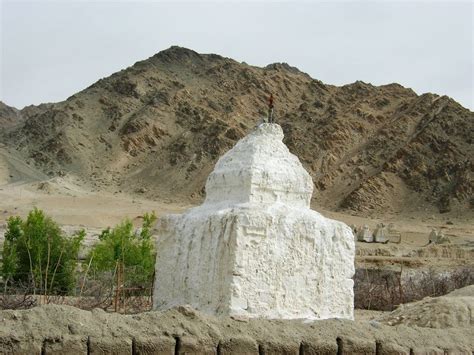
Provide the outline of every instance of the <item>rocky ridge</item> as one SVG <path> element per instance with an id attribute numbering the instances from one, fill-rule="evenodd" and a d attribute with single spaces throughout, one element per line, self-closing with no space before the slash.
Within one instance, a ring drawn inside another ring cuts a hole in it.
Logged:
<path id="1" fill-rule="evenodd" d="M 28 107 L 20 111 L 2 105 L 0 112 L 1 142 L 51 176 L 74 174 L 94 188 L 145 194 L 154 199 L 196 203 L 202 200 L 205 180 L 218 158 L 247 133 L 266 112 L 266 97 L 271 91 L 276 99 L 275 116 L 285 132 L 285 143 L 300 159 L 313 178 L 315 190 L 313 204 L 332 209 L 346 209 L 364 213 L 375 211 L 407 212 L 425 210 L 429 213 L 465 210 L 473 207 L 474 173 L 474 113 L 464 108 L 449 97 L 430 94 L 419 95 L 397 84 L 374 86 L 360 81 L 339 87 L 325 84 L 284 63 L 275 63 L 263 68 L 255 67 L 213 54 L 201 54 L 181 47 L 172 47 L 98 82 L 60 103 Z M 12 117 L 18 117 L 18 124 L 12 125 Z"/>

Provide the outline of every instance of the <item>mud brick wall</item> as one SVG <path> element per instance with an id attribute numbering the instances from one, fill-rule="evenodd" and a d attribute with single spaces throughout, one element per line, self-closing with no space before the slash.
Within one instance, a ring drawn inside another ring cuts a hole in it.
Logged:
<path id="1" fill-rule="evenodd" d="M 435 355 L 456 354 L 472 355 L 472 349 L 457 347 L 453 349 L 436 347 L 417 347 L 413 348 L 405 347 L 389 341 L 382 342 L 360 339 L 353 339 L 341 336 L 335 339 L 328 339 L 317 342 L 307 341 L 282 343 L 274 342 L 258 342 L 254 339 L 244 337 L 224 338 L 214 345 L 201 343 L 198 339 L 187 336 L 174 338 L 170 337 L 144 338 L 119 338 L 113 337 L 105 338 L 92 336 L 88 337 L 65 336 L 46 338 L 42 341 L 32 340 L 25 340 L 21 342 L 2 342 L 0 350 L 0 354 L 49 355 L 69 354 L 92 355 L 100 354 L 129 355 L 156 355 L 201 354 L 217 355 L 224 354 L 247 354 L 251 355 L 274 354 L 298 355 L 305 354 L 372 354 L 376 355 L 389 354 L 431 354 Z"/>
<path id="2" fill-rule="evenodd" d="M 148 354 L 253 354 L 257 355 L 280 354 L 408 354 L 474 354 L 474 327 L 437 329 L 417 327 L 409 327 L 404 325 L 390 326 L 373 321 L 352 321 L 335 319 L 311 322 L 300 320 L 272 320 L 217 318 L 201 314 L 187 307 L 180 307 L 164 312 L 148 312 L 135 315 L 122 315 L 101 310 L 86 311 L 67 306 L 49 305 L 22 311 L 0 311 L 0 354 L 48 355 L 53 354 L 82 355 L 105 354 L 125 354 L 129 355 Z"/>

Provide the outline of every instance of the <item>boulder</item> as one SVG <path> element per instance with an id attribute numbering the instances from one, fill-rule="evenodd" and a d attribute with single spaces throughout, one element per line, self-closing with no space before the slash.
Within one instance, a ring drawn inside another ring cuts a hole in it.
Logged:
<path id="1" fill-rule="evenodd" d="M 357 238 L 359 240 L 357 241 L 368 242 L 373 242 L 374 240 L 373 236 L 368 226 L 369 225 L 365 225 L 359 230 Z"/>
<path id="2" fill-rule="evenodd" d="M 373 235 L 374 239 L 375 242 L 380 243 L 387 243 L 389 240 L 388 230 L 386 226 L 382 223 L 378 224 L 375 230 Z"/>

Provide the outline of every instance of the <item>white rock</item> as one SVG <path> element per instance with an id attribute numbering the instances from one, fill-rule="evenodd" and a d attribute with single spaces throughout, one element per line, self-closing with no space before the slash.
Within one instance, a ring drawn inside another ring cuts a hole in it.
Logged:
<path id="1" fill-rule="evenodd" d="M 429 243 L 436 244 L 446 244 L 451 243 L 451 241 L 449 237 L 445 236 L 443 232 L 441 231 L 438 232 L 436 229 L 432 229 L 431 233 L 429 235 Z"/>
<path id="2" fill-rule="evenodd" d="M 374 242 L 374 238 L 368 226 L 369 225 L 364 225 L 359 231 L 358 235 L 357 237 L 358 241 L 367 242 Z"/>
<path id="3" fill-rule="evenodd" d="M 439 238 L 438 233 L 436 229 L 432 229 L 432 230 L 429 235 L 428 240 L 429 238 L 429 243 L 432 243 L 436 244 L 437 243 Z"/>
<path id="4" fill-rule="evenodd" d="M 387 243 L 389 240 L 388 231 L 386 226 L 382 223 L 381 223 L 379 224 L 378 224 L 373 234 L 374 240 L 375 242 L 380 243 Z"/>
<path id="5" fill-rule="evenodd" d="M 219 159 L 206 184 L 206 199 L 203 205 L 189 210 L 181 215 L 171 215 L 161 218 L 156 225 L 158 232 L 154 309 L 165 309 L 178 305 L 189 304 L 198 310 L 212 314 L 247 317 L 320 319 L 336 317 L 353 319 L 353 302 L 354 242 L 351 230 L 347 225 L 324 217 L 309 208 L 313 187 L 312 180 L 299 161 L 282 142 L 283 132 L 278 124 L 261 124 Z"/>

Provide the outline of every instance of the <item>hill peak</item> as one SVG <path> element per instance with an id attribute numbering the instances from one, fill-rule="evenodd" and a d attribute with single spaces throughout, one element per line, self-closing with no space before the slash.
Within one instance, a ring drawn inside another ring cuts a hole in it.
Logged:
<path id="1" fill-rule="evenodd" d="M 200 54 L 187 48 L 173 46 L 150 58 L 100 81 L 63 102 L 26 108 L 20 111 L 22 123 L 9 134 L 3 134 L 2 141 L 34 162 L 41 169 L 53 176 L 67 171 L 79 175 L 98 188 L 133 192 L 146 190 L 149 197 L 170 199 L 187 203 L 203 199 L 205 181 L 217 159 L 255 126 L 256 120 L 268 114 L 267 99 L 270 92 L 275 96 L 275 117 L 285 133 L 284 143 L 300 160 L 313 179 L 315 192 L 313 202 L 329 209 L 343 208 L 367 212 L 380 210 L 405 211 L 418 208 L 444 211 L 469 204 L 474 189 L 470 174 L 470 158 L 474 155 L 472 137 L 473 113 L 454 102 L 434 95 L 419 95 L 398 84 L 375 86 L 360 81 L 340 87 L 325 84 L 312 78 L 286 63 L 275 63 L 263 68 L 247 65 L 213 54 Z"/>

